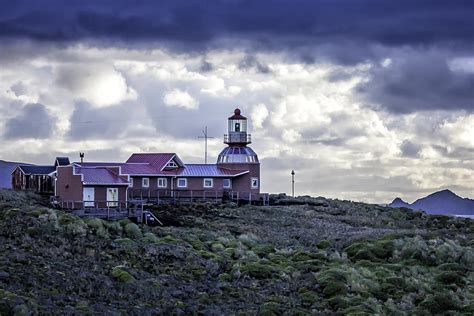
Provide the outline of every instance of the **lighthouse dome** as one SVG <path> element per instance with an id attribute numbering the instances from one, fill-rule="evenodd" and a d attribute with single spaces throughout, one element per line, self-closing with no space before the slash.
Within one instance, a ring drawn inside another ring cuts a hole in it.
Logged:
<path id="1" fill-rule="evenodd" d="M 234 163 L 259 163 L 258 157 L 256 153 L 249 147 L 227 147 L 222 150 L 218 157 L 217 164 Z"/>

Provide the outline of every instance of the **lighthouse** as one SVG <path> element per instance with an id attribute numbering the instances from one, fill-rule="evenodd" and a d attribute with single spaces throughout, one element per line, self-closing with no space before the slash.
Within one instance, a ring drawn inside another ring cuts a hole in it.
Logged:
<path id="1" fill-rule="evenodd" d="M 220 152 L 217 161 L 218 167 L 233 170 L 242 170 L 243 172 L 248 171 L 244 176 L 234 179 L 232 186 L 232 190 L 237 191 L 247 191 L 252 194 L 260 194 L 260 165 L 258 157 L 254 150 L 248 146 L 251 142 L 251 135 L 247 133 L 248 125 L 248 121 L 246 117 L 241 114 L 241 110 L 237 108 L 234 110 L 234 114 L 228 118 L 228 129 L 227 134 L 224 135 L 224 143 L 228 146 Z"/>

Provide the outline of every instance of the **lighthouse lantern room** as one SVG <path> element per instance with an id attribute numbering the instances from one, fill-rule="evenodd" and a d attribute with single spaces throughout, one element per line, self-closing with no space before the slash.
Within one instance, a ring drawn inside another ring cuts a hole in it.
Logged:
<path id="1" fill-rule="evenodd" d="M 228 118 L 228 134 L 224 134 L 224 143 L 228 145 L 228 147 L 224 148 L 219 155 L 217 163 L 220 164 L 226 164 L 227 168 L 231 167 L 227 164 L 260 164 L 256 153 L 250 147 L 246 146 L 251 143 L 251 135 L 247 133 L 247 118 L 242 115 L 240 109 L 236 108 L 232 116 Z M 244 168 L 241 166 L 234 166 L 237 168 Z"/>
<path id="2" fill-rule="evenodd" d="M 241 115 L 241 111 L 237 108 L 232 116 L 228 118 L 228 134 L 225 134 L 224 139 L 224 143 L 235 146 L 244 146 L 251 143 L 251 135 L 247 133 L 247 118 Z"/>

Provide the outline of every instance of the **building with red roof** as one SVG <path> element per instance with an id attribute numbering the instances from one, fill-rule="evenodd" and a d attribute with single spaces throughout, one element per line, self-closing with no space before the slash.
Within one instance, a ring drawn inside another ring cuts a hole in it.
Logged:
<path id="1" fill-rule="evenodd" d="M 105 206 L 112 206 L 135 201 L 155 202 L 172 201 L 179 199 L 206 199 L 211 198 L 219 200 L 230 196 L 253 201 L 260 200 L 260 165 L 257 154 L 247 145 L 251 143 L 251 138 L 247 131 L 247 118 L 242 115 L 240 110 L 236 109 L 233 116 L 228 118 L 228 133 L 224 135 L 224 143 L 228 145 L 220 153 L 215 164 L 185 164 L 176 153 L 134 153 L 124 162 L 78 162 L 67 165 L 59 165 L 55 174 L 55 195 L 57 200 L 70 206 L 74 203 L 74 208 Z"/>

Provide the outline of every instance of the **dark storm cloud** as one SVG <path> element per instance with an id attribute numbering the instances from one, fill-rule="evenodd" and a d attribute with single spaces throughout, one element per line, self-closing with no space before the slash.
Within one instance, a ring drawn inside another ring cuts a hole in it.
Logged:
<path id="1" fill-rule="evenodd" d="M 8 139 L 19 139 L 26 138 L 43 139 L 51 136 L 55 128 L 56 118 L 49 114 L 44 105 L 37 103 L 35 104 L 28 104 L 23 107 L 18 115 L 8 120 L 5 125 L 5 130 L 4 137 Z"/>
<path id="2" fill-rule="evenodd" d="M 241 70 L 255 69 L 257 73 L 267 74 L 271 72 L 270 68 L 265 64 L 259 61 L 255 56 L 247 54 L 239 63 L 238 66 Z"/>
<path id="3" fill-rule="evenodd" d="M 63 1 L 59 0 L 39 1 L 0 1 L 0 36 L 6 38 L 29 38 L 48 41 L 67 41 L 83 39 L 103 39 L 118 40 L 122 43 L 156 41 L 166 41 L 177 43 L 187 49 L 206 46 L 214 40 L 233 38 L 251 40 L 255 45 L 275 48 L 318 45 L 322 43 L 345 41 L 360 43 L 378 43 L 390 46 L 397 45 L 428 45 L 438 43 L 472 45 L 474 24 L 473 14 L 474 2 L 469 0 L 403 0 L 395 1 L 361 0 L 320 1 L 308 0 L 283 0 L 261 1 L 237 0 L 203 1 L 199 0 L 177 1 L 173 0 L 147 1 L 106 0 L 102 1 Z"/>
<path id="4" fill-rule="evenodd" d="M 402 153 L 402 156 L 407 157 L 417 157 L 419 154 L 420 149 L 421 151 L 421 147 L 414 143 L 409 140 L 404 140 L 400 146 L 400 149 Z"/>
<path id="5" fill-rule="evenodd" d="M 437 54 L 426 53 L 407 57 L 395 58 L 392 65 L 385 67 L 375 67 L 372 71 L 370 81 L 359 86 L 358 91 L 365 95 L 369 101 L 378 104 L 392 112 L 399 113 L 408 113 L 423 110 L 433 110 L 438 109 L 453 110 L 462 109 L 470 111 L 474 110 L 474 73 L 454 71 L 450 68 L 445 57 Z"/>

